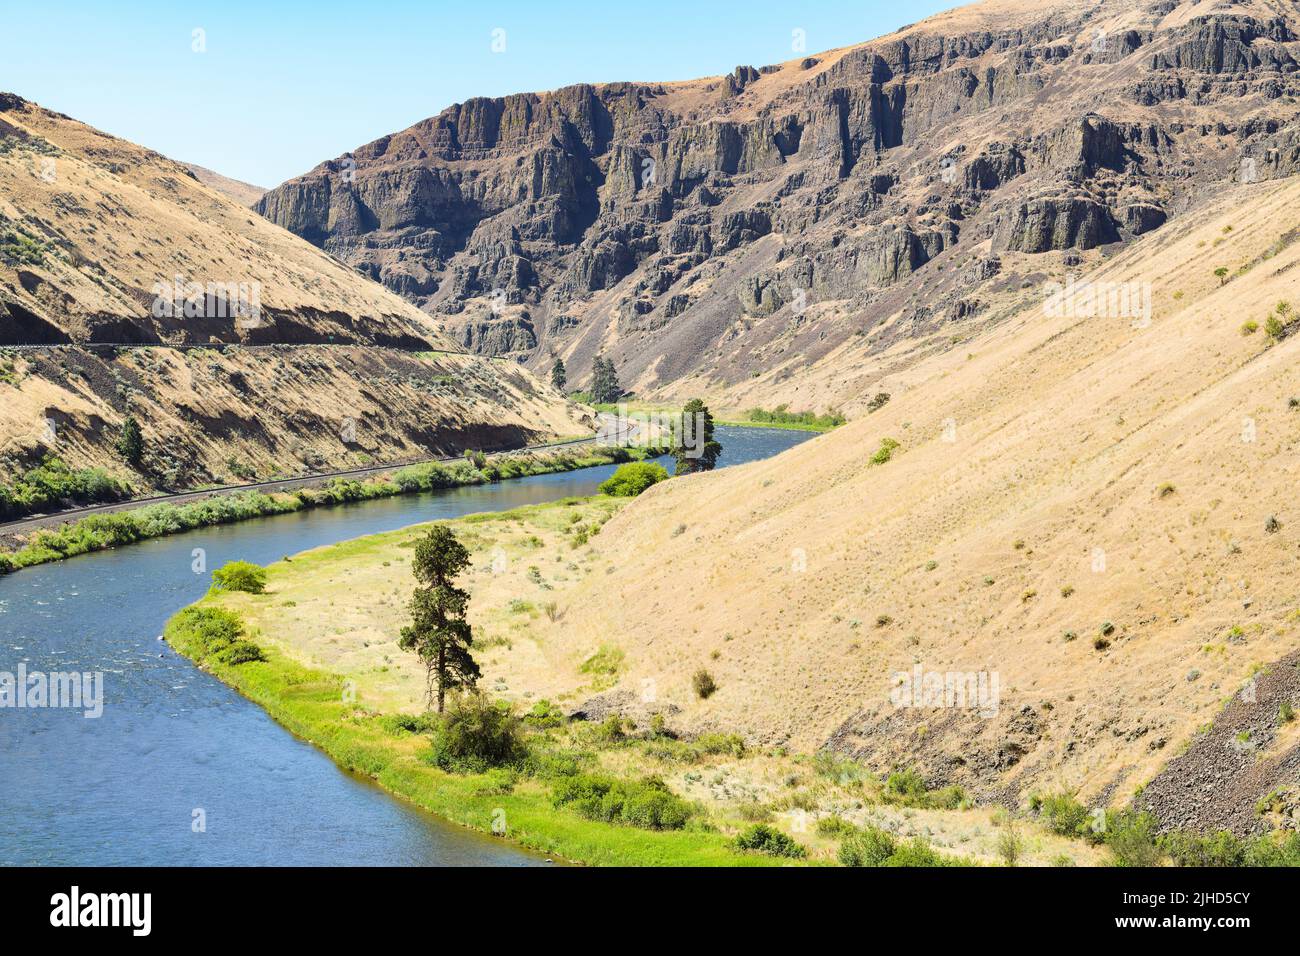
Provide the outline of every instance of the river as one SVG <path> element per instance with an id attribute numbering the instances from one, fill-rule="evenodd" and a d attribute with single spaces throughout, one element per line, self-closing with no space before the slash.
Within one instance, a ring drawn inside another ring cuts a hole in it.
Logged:
<path id="1" fill-rule="evenodd" d="M 328 757 L 283 729 L 258 708 L 157 640 L 167 617 L 206 593 L 210 574 L 192 571 L 194 549 L 204 549 L 208 571 L 236 558 L 264 564 L 305 549 L 416 523 L 590 494 L 614 469 L 605 467 L 306 511 L 200 530 L 35 567 L 0 578 L 0 672 L 104 672 L 103 716 L 87 719 L 79 709 L 0 708 L 0 865 L 545 865 L 545 859 L 486 836 L 456 827 L 386 794 L 368 781 L 340 770 Z M 769 457 L 813 436 L 805 431 L 717 427 L 724 467 Z"/>

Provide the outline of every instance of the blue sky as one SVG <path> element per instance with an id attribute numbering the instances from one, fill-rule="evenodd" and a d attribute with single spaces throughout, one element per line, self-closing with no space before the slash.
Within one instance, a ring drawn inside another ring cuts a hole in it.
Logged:
<path id="1" fill-rule="evenodd" d="M 92 2 L 7 3 L 0 38 L 0 87 L 142 145 L 262 186 L 271 186 L 387 132 L 398 130 L 472 96 L 550 89 L 578 82 L 684 79 L 727 72 L 739 64 L 759 66 L 792 58 L 793 30 L 805 30 L 808 54 L 869 39 L 954 5 L 959 1 L 811 0 L 801 3 L 766 0 L 665 0 L 581 2 L 462 0 L 458 2 L 277 2 L 165 3 L 148 0 Z M 493 52 L 493 30 L 504 30 L 505 52 Z M 195 53 L 194 31 L 202 29 L 206 50 Z"/>

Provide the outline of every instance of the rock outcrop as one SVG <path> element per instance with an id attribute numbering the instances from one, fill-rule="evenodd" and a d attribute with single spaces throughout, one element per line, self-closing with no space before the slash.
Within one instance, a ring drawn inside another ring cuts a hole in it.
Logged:
<path id="1" fill-rule="evenodd" d="M 852 341 L 871 351 L 896 341 L 885 320 L 918 307 L 949 315 L 948 303 L 928 302 L 937 273 L 954 264 L 967 285 L 944 290 L 946 299 L 989 297 L 971 263 L 986 253 L 1082 252 L 1131 240 L 1194 206 L 1218 182 L 1289 175 L 1297 161 L 1295 100 L 1300 43 L 1291 24 L 1266 3 L 1206 4 L 1118 0 L 1090 8 L 994 0 L 940 16 L 866 44 L 690 83 L 581 85 L 547 93 L 472 100 L 329 162 L 269 192 L 256 207 L 262 214 L 324 248 L 430 313 L 458 340 L 489 355 L 510 354 L 541 370 L 562 354 L 577 385 L 598 352 L 614 356 L 624 382 L 644 392 L 670 392 L 683 376 L 723 390 L 772 371 L 781 362 L 818 360 L 804 345 L 774 346 L 811 304 L 821 349 Z M 512 319 L 485 325 L 474 305 L 495 298 L 528 309 L 531 329 Z M 943 322 L 925 322 L 917 333 L 935 332 Z"/>

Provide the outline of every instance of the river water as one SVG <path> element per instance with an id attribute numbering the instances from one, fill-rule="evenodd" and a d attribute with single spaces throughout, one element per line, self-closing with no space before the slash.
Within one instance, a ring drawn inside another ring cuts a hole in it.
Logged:
<path id="1" fill-rule="evenodd" d="M 0 672 L 104 672 L 103 716 L 88 720 L 79 709 L 0 708 L 0 865 L 546 865 L 538 856 L 445 822 L 387 795 L 368 781 L 342 771 L 329 758 L 273 722 L 261 709 L 177 655 L 157 639 L 168 616 L 206 593 L 210 574 L 193 572 L 193 549 L 204 548 L 208 570 L 238 558 L 264 564 L 305 549 L 417 523 L 589 494 L 614 470 L 609 466 L 264 518 L 167 537 L 25 570 L 0 578 Z M 812 436 L 804 431 L 718 427 L 723 467 L 770 457 Z"/>

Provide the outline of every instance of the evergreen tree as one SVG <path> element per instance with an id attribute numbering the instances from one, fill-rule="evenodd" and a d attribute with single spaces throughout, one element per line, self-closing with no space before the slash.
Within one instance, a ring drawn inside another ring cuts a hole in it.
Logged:
<path id="1" fill-rule="evenodd" d="M 137 419 L 133 415 L 127 417 L 123 423 L 116 447 L 117 451 L 128 464 L 138 469 L 142 463 L 144 449 L 142 432 Z"/>
<path id="2" fill-rule="evenodd" d="M 468 552 L 447 527 L 438 525 L 418 542 L 414 550 L 412 569 L 418 583 L 409 605 L 413 622 L 400 630 L 399 647 L 417 654 L 426 669 L 426 704 L 431 705 L 436 701 L 438 713 L 444 712 L 446 691 L 461 688 L 473 689 L 482 671 L 471 656 L 472 634 L 466 615 L 469 593 L 452 585 L 454 578 L 470 565 Z"/>
<path id="3" fill-rule="evenodd" d="M 561 358 L 557 357 L 551 371 L 551 382 L 554 387 L 562 393 L 567 385 L 567 375 L 565 366 Z"/>
<path id="4" fill-rule="evenodd" d="M 593 364 L 592 400 L 597 403 L 608 404 L 617 402 L 624 392 L 618 381 L 617 371 L 612 361 L 598 355 Z"/>
<path id="5" fill-rule="evenodd" d="M 723 448 L 714 438 L 714 420 L 707 406 L 699 399 L 692 399 L 683 408 L 677 445 L 673 453 L 676 460 L 675 475 L 681 475 L 701 471 L 713 470 Z"/>

